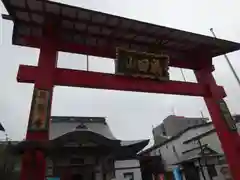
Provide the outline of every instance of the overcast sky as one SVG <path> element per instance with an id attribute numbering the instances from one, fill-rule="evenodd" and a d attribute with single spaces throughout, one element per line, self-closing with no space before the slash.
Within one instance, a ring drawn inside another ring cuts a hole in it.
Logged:
<path id="1" fill-rule="evenodd" d="M 192 117 L 200 116 L 201 109 L 206 117 L 210 116 L 202 99 L 190 97 L 158 94 L 152 94 L 88 89 L 55 87 L 53 100 L 52 115 L 59 116 L 102 116 L 106 117 L 111 128 L 116 137 L 122 139 L 137 139 L 150 138 L 152 127 L 158 125 L 166 117 L 171 114 L 174 108 L 176 115 Z M 202 1 L 194 0 L 151 0 L 146 1 L 134 0 L 62 0 L 61 2 L 122 16 L 166 26 L 207 35 L 211 35 L 209 30 L 212 26 L 218 36 L 224 39 L 240 42 L 240 16 L 239 12 L 240 0 L 200 0 Z M 13 23 L 9 21 L 3 21 L 0 23 L 1 29 L 0 64 L 0 81 L 1 85 L 0 94 L 0 119 L 10 137 L 15 140 L 24 138 L 26 131 L 33 89 L 33 85 L 29 84 L 20 84 L 16 82 L 16 76 L 19 64 L 37 65 L 39 50 L 11 45 Z M 214 73 L 218 84 L 224 86 L 228 96 L 226 99 L 232 113 L 240 113 L 239 103 L 240 99 L 240 88 L 236 82 L 224 58 L 218 57 L 214 59 L 214 63 L 216 70 Z M 58 66 L 67 68 L 78 69 L 86 69 L 86 56 L 75 54 L 60 53 L 59 56 Z M 110 73 L 114 73 L 114 67 L 113 60 L 93 57 L 90 57 L 90 70 Z M 240 52 L 236 52 L 228 55 L 237 72 L 240 70 Z M 172 80 L 184 80 L 179 69 L 171 69 L 170 74 Z M 196 81 L 192 72 L 184 70 L 184 73 L 188 81 Z M 1 11 L 6 13 L 2 4 L 0 4 Z M 1 138 L 5 134 L 0 134 Z"/>

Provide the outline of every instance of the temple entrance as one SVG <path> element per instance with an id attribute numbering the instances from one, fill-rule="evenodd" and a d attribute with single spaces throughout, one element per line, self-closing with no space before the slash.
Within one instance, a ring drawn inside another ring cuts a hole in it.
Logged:
<path id="1" fill-rule="evenodd" d="M 83 175 L 81 174 L 73 174 L 71 180 L 84 180 Z M 92 179 L 91 178 L 91 180 L 92 180 Z"/>
<path id="2" fill-rule="evenodd" d="M 194 164 L 195 163 L 185 163 L 187 164 L 183 164 L 184 173 L 186 180 L 192 180 L 192 179 L 196 180 L 200 180 L 199 170 L 197 168 Z"/>

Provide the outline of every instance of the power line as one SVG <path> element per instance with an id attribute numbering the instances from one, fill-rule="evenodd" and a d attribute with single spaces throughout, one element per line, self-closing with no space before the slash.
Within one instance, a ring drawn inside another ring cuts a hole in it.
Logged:
<path id="1" fill-rule="evenodd" d="M 89 70 L 89 56 L 87 54 L 87 68 L 86 66 L 88 72 Z"/>
<path id="2" fill-rule="evenodd" d="M 186 79 L 183 71 L 181 67 L 180 69 L 181 73 L 185 82 L 186 82 Z"/>
<path id="3" fill-rule="evenodd" d="M 237 81 L 239 86 L 240 86 L 240 80 L 238 76 L 231 63 L 230 62 L 230 61 L 227 55 L 225 53 L 224 56 L 231 70 Z M 213 28 L 210 28 L 210 30 L 212 34 L 214 37 L 215 38 L 217 39 L 217 37 L 214 31 L 213 32 Z"/>
<path id="4" fill-rule="evenodd" d="M 201 117 L 204 118 L 203 110 L 202 112 L 200 109 Z"/>

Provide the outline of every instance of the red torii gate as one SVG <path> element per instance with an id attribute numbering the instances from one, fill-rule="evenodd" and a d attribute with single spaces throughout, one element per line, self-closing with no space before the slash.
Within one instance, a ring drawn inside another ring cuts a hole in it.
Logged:
<path id="1" fill-rule="evenodd" d="M 235 180 L 240 180 L 240 171 L 238 170 L 240 166 L 239 136 L 234 123 L 228 111 L 222 112 L 223 108 L 227 110 L 223 99 L 226 95 L 224 89 L 217 85 L 212 75 L 213 68 L 212 61 L 213 57 L 240 49 L 240 44 L 182 31 L 154 25 L 124 18 L 53 2 L 41 0 L 1 0 L 10 14 L 4 18 L 9 19 L 14 21 L 13 38 L 13 44 L 28 47 L 40 48 L 40 52 L 38 66 L 32 66 L 20 65 L 17 78 L 18 82 L 34 83 L 34 93 L 26 139 L 36 141 L 48 140 L 48 126 L 51 109 L 52 95 L 54 85 L 103 89 L 157 93 L 197 96 L 201 96 L 204 98 L 224 151 L 232 174 Z M 160 82 L 151 80 L 102 73 L 56 68 L 58 51 L 76 53 L 109 58 L 116 58 L 116 47 L 122 47 L 142 52 L 163 53 L 169 55 L 170 59 L 169 65 L 173 67 L 192 69 L 197 77 L 198 83 L 171 81 Z M 27 180 L 29 176 L 34 175 L 34 179 L 41 180 L 45 179 L 45 160 L 43 152 L 39 150 L 26 149 L 23 158 L 21 174 L 21 180 Z M 28 160 L 36 160 L 36 166 L 32 167 Z M 34 151 L 35 155 L 31 156 Z"/>

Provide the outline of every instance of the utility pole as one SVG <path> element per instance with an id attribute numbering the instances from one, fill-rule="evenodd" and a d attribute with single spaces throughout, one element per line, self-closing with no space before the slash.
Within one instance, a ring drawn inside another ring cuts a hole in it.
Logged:
<path id="1" fill-rule="evenodd" d="M 204 118 L 203 110 L 202 112 L 200 109 L 201 117 Z"/>
<path id="2" fill-rule="evenodd" d="M 197 141 L 197 142 L 199 146 L 201 151 L 201 155 L 203 159 L 205 167 L 208 168 L 207 159 L 207 157 L 205 157 L 203 146 L 199 138 Z M 209 178 L 210 180 L 214 180 L 213 179 L 210 173 L 209 174 L 209 170 L 208 172 L 207 170 Z M 204 174 L 203 165 L 201 168 L 202 168 L 202 173 Z M 204 179 L 206 179 L 205 174 L 204 177 Z"/>
<path id="3" fill-rule="evenodd" d="M 89 71 L 89 56 L 87 54 L 87 71 Z"/>
<path id="4" fill-rule="evenodd" d="M 186 79 L 182 68 L 180 68 L 181 73 L 184 81 L 186 82 Z"/>
<path id="5" fill-rule="evenodd" d="M 237 81 L 239 86 L 240 86 L 240 80 L 238 76 L 231 63 L 230 62 L 230 61 L 227 55 L 225 53 L 224 56 L 229 66 Z M 212 34 L 214 37 L 215 38 L 217 39 L 217 37 L 213 30 L 213 28 L 210 28 L 210 30 Z"/>

